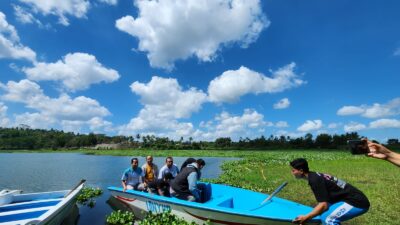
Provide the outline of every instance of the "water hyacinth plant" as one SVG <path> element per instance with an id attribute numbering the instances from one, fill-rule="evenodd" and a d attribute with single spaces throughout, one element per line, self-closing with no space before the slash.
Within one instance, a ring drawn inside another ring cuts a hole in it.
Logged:
<path id="1" fill-rule="evenodd" d="M 129 211 L 125 211 L 117 210 L 118 211 L 113 211 L 106 219 L 107 225 L 132 225 L 134 222 L 134 215 L 133 213 Z"/>
<path id="2" fill-rule="evenodd" d="M 90 207 L 91 208 L 95 206 L 95 198 L 101 195 L 102 195 L 103 191 L 99 188 L 88 187 L 84 187 L 81 192 L 78 196 L 77 198 L 77 202 L 82 205 L 86 205 Z"/>
<path id="3" fill-rule="evenodd" d="M 155 214 L 151 212 L 147 213 L 146 217 L 141 221 L 139 221 L 139 225 L 162 225 L 166 224 L 173 225 L 197 225 L 197 223 L 193 222 L 188 222 L 181 218 L 173 214 L 169 211 L 164 211 L 166 212 Z"/>

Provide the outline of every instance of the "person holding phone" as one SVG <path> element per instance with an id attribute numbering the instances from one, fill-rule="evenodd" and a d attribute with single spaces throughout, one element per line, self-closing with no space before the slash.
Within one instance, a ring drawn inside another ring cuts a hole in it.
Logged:
<path id="1" fill-rule="evenodd" d="M 339 225 L 344 221 L 348 220 L 361 215 L 368 211 L 370 203 L 367 197 L 358 189 L 342 180 L 330 175 L 311 171 L 309 170 L 308 163 L 305 158 L 299 158 L 290 162 L 292 169 L 291 171 L 294 176 L 299 179 L 306 179 L 311 188 L 318 203 L 311 212 L 306 215 L 298 215 L 293 221 L 293 223 L 302 224 L 315 217 L 320 215 L 322 224 L 327 225 Z"/>
<path id="2" fill-rule="evenodd" d="M 397 166 L 400 167 L 400 154 L 392 151 L 380 144 L 372 142 L 373 141 L 366 140 L 368 144 L 369 149 L 369 153 L 366 155 L 373 158 L 382 159 L 388 161 Z"/>

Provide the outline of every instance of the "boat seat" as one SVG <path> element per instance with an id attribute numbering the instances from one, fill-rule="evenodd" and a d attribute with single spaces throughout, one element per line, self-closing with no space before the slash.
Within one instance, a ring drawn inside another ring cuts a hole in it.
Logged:
<path id="1" fill-rule="evenodd" d="M 229 195 L 224 195 L 222 196 L 218 196 L 220 197 L 213 198 L 209 201 L 206 203 L 213 206 L 217 206 L 229 208 L 234 208 L 234 206 L 233 197 Z"/>

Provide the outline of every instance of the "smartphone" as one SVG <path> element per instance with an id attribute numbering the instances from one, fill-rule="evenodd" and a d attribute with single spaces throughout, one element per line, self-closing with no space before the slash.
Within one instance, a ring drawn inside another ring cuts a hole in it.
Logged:
<path id="1" fill-rule="evenodd" d="M 348 144 L 350 148 L 352 154 L 356 155 L 357 154 L 366 154 L 370 152 L 367 141 L 365 140 L 348 140 Z"/>

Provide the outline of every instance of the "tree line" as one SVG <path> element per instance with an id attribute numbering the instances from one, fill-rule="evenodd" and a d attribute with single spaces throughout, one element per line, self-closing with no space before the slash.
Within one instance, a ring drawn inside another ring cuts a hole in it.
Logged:
<path id="1" fill-rule="evenodd" d="M 113 148 L 124 149 L 136 149 L 140 148 L 151 149 L 183 149 L 206 150 L 218 149 L 237 150 L 258 150 L 281 149 L 346 149 L 348 140 L 358 139 L 363 138 L 356 132 L 341 134 L 319 134 L 314 137 L 313 135 L 308 133 L 302 137 L 278 136 L 271 135 L 268 137 L 263 136 L 252 139 L 247 137 L 234 141 L 229 137 L 222 137 L 218 138 L 213 141 L 194 141 L 192 137 L 186 140 L 182 137 L 178 140 L 173 140 L 166 137 L 157 137 L 153 135 L 143 135 L 137 134 L 133 136 L 108 136 L 104 134 L 82 134 L 70 132 L 66 132 L 52 129 L 50 130 L 23 128 L 20 127 L 16 128 L 0 128 L 0 150 L 15 150 L 64 149 L 94 148 L 101 146 L 113 145 Z M 388 140 L 386 144 L 395 149 L 400 149 L 400 144 L 398 138 L 393 138 Z"/>

